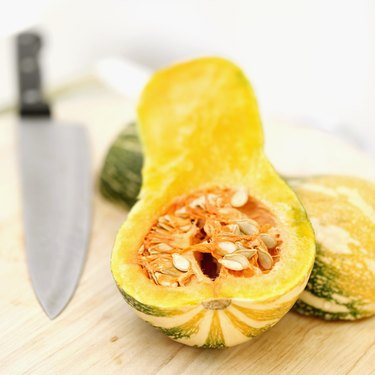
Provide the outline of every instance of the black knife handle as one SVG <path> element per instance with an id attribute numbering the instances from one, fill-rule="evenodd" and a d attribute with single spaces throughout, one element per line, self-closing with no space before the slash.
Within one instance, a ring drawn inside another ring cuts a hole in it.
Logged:
<path id="1" fill-rule="evenodd" d="M 43 100 L 41 71 L 39 64 L 39 55 L 42 45 L 42 39 L 40 35 L 34 32 L 23 32 L 18 35 L 16 41 L 17 65 L 19 96 L 19 113 L 21 117 L 50 117 L 51 113 L 49 105 Z"/>

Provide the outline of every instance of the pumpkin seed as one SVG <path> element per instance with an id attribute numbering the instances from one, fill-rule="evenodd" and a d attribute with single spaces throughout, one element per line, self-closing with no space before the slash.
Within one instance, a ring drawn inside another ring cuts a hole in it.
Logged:
<path id="1" fill-rule="evenodd" d="M 163 275 L 163 274 L 159 272 L 155 272 L 154 277 L 155 275 L 154 280 L 156 279 L 157 283 L 162 286 L 169 287 L 177 287 L 178 285 L 178 283 L 168 275 Z"/>
<path id="2" fill-rule="evenodd" d="M 248 195 L 246 189 L 241 189 L 234 193 L 234 194 L 231 198 L 230 202 L 233 207 L 241 207 L 243 206 L 247 203 L 248 199 Z"/>
<path id="3" fill-rule="evenodd" d="M 277 243 L 274 237 L 268 234 L 264 234 L 266 233 L 260 235 L 260 237 L 261 239 L 268 249 L 271 249 L 275 247 Z"/>
<path id="4" fill-rule="evenodd" d="M 258 228 L 254 221 L 253 221 L 249 219 L 244 219 L 246 220 L 239 220 L 236 222 L 243 233 L 247 235 L 252 235 L 258 233 Z"/>
<path id="5" fill-rule="evenodd" d="M 189 224 L 191 224 L 191 222 L 188 218 L 184 218 L 175 216 L 173 218 L 172 216 L 171 222 L 172 222 L 174 226 L 181 226 Z"/>
<path id="6" fill-rule="evenodd" d="M 138 254 L 142 254 L 144 251 L 144 244 L 142 244 L 139 249 L 138 252 Z"/>
<path id="7" fill-rule="evenodd" d="M 161 269 L 161 273 L 165 275 L 168 275 L 174 277 L 179 277 L 181 275 L 176 268 L 169 267 L 171 268 L 165 268 Z"/>
<path id="8" fill-rule="evenodd" d="M 161 253 L 153 247 L 149 247 L 151 248 L 148 248 L 148 251 L 150 255 L 154 255 L 159 254 Z"/>
<path id="9" fill-rule="evenodd" d="M 160 228 L 165 230 L 168 231 L 168 232 L 173 230 L 173 227 L 169 225 L 164 222 L 158 222 L 157 226 Z"/>
<path id="10" fill-rule="evenodd" d="M 229 224 L 228 226 L 227 224 L 227 228 L 231 231 L 230 232 L 236 235 L 240 235 L 241 233 L 240 229 L 238 225 L 239 224 Z"/>
<path id="11" fill-rule="evenodd" d="M 153 279 L 156 284 L 159 284 L 158 279 L 158 277 L 162 274 L 159 272 L 154 272 L 156 273 L 151 273 L 151 275 Z"/>
<path id="12" fill-rule="evenodd" d="M 212 235 L 214 231 L 214 229 L 210 223 L 206 222 L 204 225 L 203 229 L 207 235 L 212 236 Z"/>
<path id="13" fill-rule="evenodd" d="M 259 263 L 264 269 L 268 270 L 272 268 L 273 262 L 272 256 L 266 251 L 263 250 L 259 248 L 258 251 L 258 259 Z"/>
<path id="14" fill-rule="evenodd" d="M 160 243 L 157 245 L 153 246 L 148 250 L 153 249 L 151 250 L 165 251 L 169 251 L 173 249 L 174 248 L 169 245 L 165 243 Z"/>
<path id="15" fill-rule="evenodd" d="M 219 207 L 223 205 L 224 204 L 224 200 L 223 197 L 221 197 L 219 196 L 216 201 L 216 205 Z"/>
<path id="16" fill-rule="evenodd" d="M 167 214 L 168 215 L 166 215 L 159 217 L 158 222 L 163 223 L 170 223 L 172 222 L 172 218 L 171 216 Z"/>
<path id="17" fill-rule="evenodd" d="M 185 207 L 181 207 L 175 211 L 175 214 L 178 216 L 182 217 L 186 217 L 188 213 L 187 208 Z"/>
<path id="18" fill-rule="evenodd" d="M 206 234 L 211 237 L 214 236 L 215 233 L 221 232 L 221 224 L 218 222 L 207 221 L 204 225 L 204 227 L 203 228 Z"/>
<path id="19" fill-rule="evenodd" d="M 178 285 L 178 283 L 177 282 L 173 282 L 168 280 L 163 280 L 163 279 L 159 281 L 161 286 L 168 287 L 177 287 Z"/>
<path id="20" fill-rule="evenodd" d="M 249 261 L 246 256 L 243 255 L 236 252 L 234 253 L 225 255 L 223 259 L 228 260 L 235 261 L 239 263 L 240 263 L 244 270 L 250 267 L 250 265 Z"/>
<path id="21" fill-rule="evenodd" d="M 190 224 L 185 225 L 180 227 L 180 229 L 184 232 L 186 232 L 190 230 L 192 226 L 191 222 Z"/>
<path id="22" fill-rule="evenodd" d="M 174 267 L 180 271 L 185 272 L 186 272 L 189 270 L 190 266 L 190 261 L 183 256 L 177 253 L 173 253 L 172 255 L 173 263 Z"/>
<path id="23" fill-rule="evenodd" d="M 241 263 L 238 262 L 234 260 L 231 260 L 222 258 L 221 260 L 220 258 L 218 262 L 222 264 L 225 268 L 236 271 L 241 271 L 244 269 Z"/>
<path id="24" fill-rule="evenodd" d="M 217 200 L 218 196 L 214 194 L 211 193 L 207 195 L 208 202 L 213 205 L 216 205 L 217 204 Z"/>
<path id="25" fill-rule="evenodd" d="M 168 229 L 166 230 L 159 227 L 158 227 L 154 229 L 153 232 L 154 234 L 158 234 L 162 236 L 164 236 L 168 234 L 170 230 L 171 229 Z"/>
<path id="26" fill-rule="evenodd" d="M 205 208 L 205 203 L 206 203 L 204 195 L 199 197 L 190 202 L 189 206 L 193 208 L 199 207 L 200 208 Z"/>
<path id="27" fill-rule="evenodd" d="M 235 254 L 240 254 L 244 256 L 248 259 L 251 259 L 257 252 L 257 250 L 253 249 L 241 248 L 234 253 Z"/>
<path id="28" fill-rule="evenodd" d="M 246 248 L 241 241 L 236 241 L 235 244 L 239 249 L 246 249 Z"/>
<path id="29" fill-rule="evenodd" d="M 237 250 L 237 246 L 232 242 L 227 241 L 223 241 L 218 243 L 218 247 L 221 252 L 219 251 L 220 256 L 221 255 L 224 255 L 228 253 L 231 253 Z"/>
<path id="30" fill-rule="evenodd" d="M 219 213 L 223 215 L 237 215 L 238 213 L 239 212 L 235 209 L 231 207 L 223 207 L 218 210 Z"/>

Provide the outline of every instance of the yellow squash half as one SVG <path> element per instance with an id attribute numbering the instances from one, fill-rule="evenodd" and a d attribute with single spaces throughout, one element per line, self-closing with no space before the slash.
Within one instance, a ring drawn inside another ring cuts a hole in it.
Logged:
<path id="1" fill-rule="evenodd" d="M 112 271 L 119 290 L 140 317 L 177 341 L 192 346 L 216 348 L 235 345 L 246 341 L 273 326 L 292 306 L 305 287 L 314 262 L 315 246 L 313 231 L 303 208 L 293 192 L 275 172 L 263 152 L 263 134 L 255 96 L 247 79 L 236 65 L 222 58 L 202 58 L 170 67 L 155 74 L 145 88 L 138 107 L 138 118 L 145 159 L 141 196 L 117 235 L 112 257 Z M 268 245 L 267 235 L 273 237 L 274 244 Z M 180 261 L 179 268 L 173 270 L 174 260 Z M 164 238 L 166 243 L 158 244 L 155 238 Z M 174 275 L 180 275 L 177 282 L 172 282 Z M 237 248 L 233 259 L 233 242 Z M 178 222 L 186 229 L 177 228 Z M 243 268 L 236 268 L 239 261 Z"/>

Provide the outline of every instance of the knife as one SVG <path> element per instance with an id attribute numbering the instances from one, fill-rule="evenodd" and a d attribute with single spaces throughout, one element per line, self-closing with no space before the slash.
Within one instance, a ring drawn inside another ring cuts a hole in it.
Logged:
<path id="1" fill-rule="evenodd" d="M 38 33 L 27 32 L 17 35 L 16 44 L 19 102 L 18 146 L 20 170 L 25 243 L 28 267 L 33 289 L 40 304 L 50 319 L 53 319 L 61 313 L 73 295 L 78 283 L 86 257 L 91 221 L 91 199 L 92 189 L 88 135 L 85 129 L 81 126 L 57 123 L 51 117 L 50 107 L 44 100 L 42 94 L 41 73 L 39 67 L 39 55 L 42 45 L 42 38 Z"/>

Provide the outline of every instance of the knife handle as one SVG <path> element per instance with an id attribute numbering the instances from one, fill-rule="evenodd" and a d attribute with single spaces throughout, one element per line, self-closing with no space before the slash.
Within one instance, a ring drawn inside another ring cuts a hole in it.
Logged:
<path id="1" fill-rule="evenodd" d="M 39 55 L 42 45 L 42 39 L 40 35 L 34 32 L 23 32 L 18 35 L 16 41 L 17 66 L 19 95 L 19 113 L 21 117 L 50 117 L 51 113 L 49 105 L 44 101 L 42 91 L 42 80 L 39 62 Z"/>

